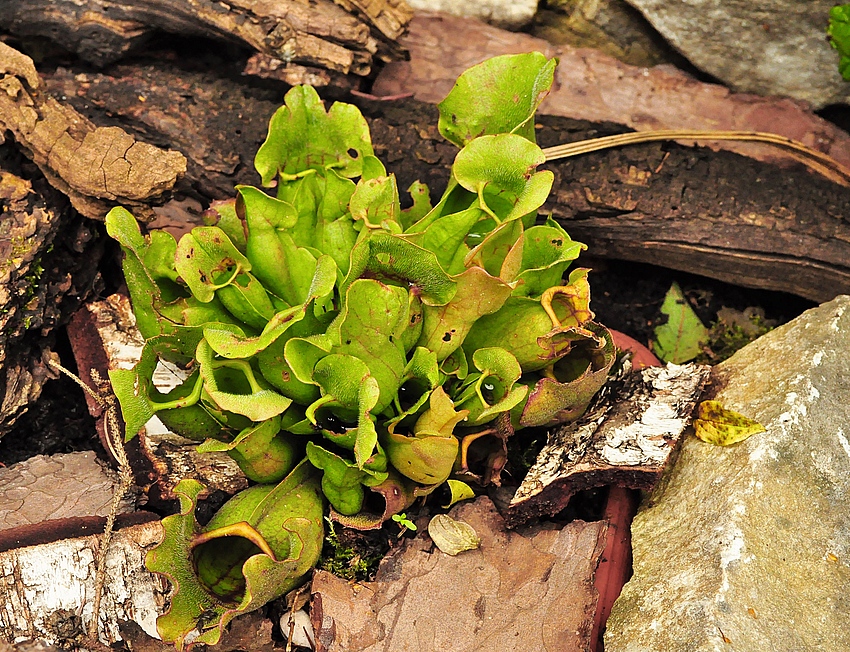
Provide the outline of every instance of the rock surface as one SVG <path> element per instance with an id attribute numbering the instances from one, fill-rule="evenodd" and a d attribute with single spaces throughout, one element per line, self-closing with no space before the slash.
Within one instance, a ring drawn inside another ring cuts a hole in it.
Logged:
<path id="1" fill-rule="evenodd" d="M 56 519 L 91 516 L 105 516 L 109 514 L 116 479 L 114 473 L 99 462 L 94 452 L 76 452 L 49 456 L 37 456 L 7 468 L 0 468 L 0 530 Z M 132 511 L 132 504 L 126 504 L 124 511 Z"/>
<path id="2" fill-rule="evenodd" d="M 761 2 L 745 0 L 627 0 L 637 8 L 662 35 L 694 65 L 724 82 L 736 91 L 756 93 L 762 95 L 785 95 L 810 102 L 818 109 L 830 103 L 850 103 L 850 86 L 843 81 L 838 71 L 838 55 L 831 47 L 825 35 L 830 7 L 840 3 L 833 0 L 765 0 Z"/>
<path id="3" fill-rule="evenodd" d="M 754 342 L 717 367 L 717 398 L 726 407 L 758 420 L 767 431 L 728 448 L 712 446 L 690 437 L 685 442 L 679 459 L 633 522 L 634 575 L 615 604 L 605 636 L 605 652 L 634 652 L 650 650 L 689 650 L 695 652 L 733 649 L 740 652 L 850 649 L 847 615 L 850 611 L 850 455 L 850 363 L 850 296 L 845 295 L 811 310 Z"/>
<path id="4" fill-rule="evenodd" d="M 437 11 L 460 16 L 476 18 L 506 29 L 520 29 L 528 24 L 533 19 L 538 7 L 538 0 L 478 0 L 474 2 L 457 2 L 453 0 L 407 0 L 407 4 L 415 10 L 432 12 Z"/>
<path id="5" fill-rule="evenodd" d="M 624 0 L 548 0 L 536 15 L 530 33 L 557 45 L 565 44 L 578 48 L 594 48 L 627 64 L 639 66 L 652 66 L 664 63 L 674 63 L 681 58 L 651 26 L 642 15 Z"/>
<path id="6" fill-rule="evenodd" d="M 562 528 L 508 531 L 490 499 L 481 496 L 474 501 L 456 506 L 449 515 L 472 525 L 481 539 L 481 548 L 450 556 L 431 547 L 429 537 L 420 535 L 382 561 L 375 581 L 355 585 L 321 570 L 313 578 L 311 616 L 316 634 L 317 652 L 393 652 L 407 650 L 422 652 L 454 652 L 528 650 L 544 652 L 571 652 L 590 649 L 591 629 L 598 596 L 592 581 L 606 541 L 607 523 L 574 521 Z"/>

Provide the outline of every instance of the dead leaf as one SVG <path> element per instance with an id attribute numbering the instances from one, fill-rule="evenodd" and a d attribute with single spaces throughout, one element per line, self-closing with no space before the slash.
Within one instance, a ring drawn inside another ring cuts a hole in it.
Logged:
<path id="1" fill-rule="evenodd" d="M 744 440 L 757 433 L 765 432 L 765 428 L 760 423 L 737 412 L 724 408 L 719 401 L 704 401 L 698 405 L 698 417 L 694 422 L 695 436 L 708 443 L 724 446 L 730 445 Z"/>
<path id="2" fill-rule="evenodd" d="M 434 543 L 442 552 L 453 556 L 465 551 L 479 548 L 481 541 L 473 527 L 462 521 L 457 521 L 444 514 L 437 514 L 430 520 L 428 527 L 428 533 Z"/>

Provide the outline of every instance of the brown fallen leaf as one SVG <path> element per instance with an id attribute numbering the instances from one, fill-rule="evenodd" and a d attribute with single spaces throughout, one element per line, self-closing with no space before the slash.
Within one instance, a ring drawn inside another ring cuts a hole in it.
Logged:
<path id="1" fill-rule="evenodd" d="M 383 559 L 374 583 L 351 584 L 324 571 L 315 573 L 312 585 L 312 617 L 318 652 L 394 652 L 405 649 L 420 652 L 461 652 L 484 649 L 503 651 L 520 650 L 576 652 L 589 649 L 597 596 L 592 580 L 607 537 L 607 523 L 574 521 L 561 529 L 539 528 L 509 532 L 489 498 L 481 497 L 454 507 L 449 516 L 470 524 L 481 538 L 481 547 L 454 557 L 432 551 L 428 539 L 421 534 Z"/>

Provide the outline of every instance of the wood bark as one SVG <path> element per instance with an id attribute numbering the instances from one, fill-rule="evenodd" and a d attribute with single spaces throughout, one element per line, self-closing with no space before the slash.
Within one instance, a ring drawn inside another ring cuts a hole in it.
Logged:
<path id="1" fill-rule="evenodd" d="M 98 555 L 99 536 L 93 535 L 62 540 L 0 552 L 0 636 L 9 641 L 40 637 L 64 646 L 76 646 L 81 643 L 93 615 L 91 601 L 95 581 L 94 560 Z M 109 644 L 121 639 L 117 624 L 122 621 L 134 621 L 147 633 L 156 636 L 155 619 L 163 610 L 169 591 L 160 578 L 144 569 L 144 554 L 162 539 L 162 526 L 156 521 L 126 528 L 115 534 L 107 557 L 108 581 L 104 592 L 98 629 L 101 642 Z"/>
<path id="2" fill-rule="evenodd" d="M 594 153 L 546 164 L 555 174 L 554 188 L 546 207 L 574 238 L 587 244 L 593 256 L 644 262 L 714 278 L 745 287 L 783 291 L 821 302 L 850 291 L 850 191 L 795 164 L 780 166 L 727 152 L 670 143 L 653 143 Z M 260 184 L 252 163 L 257 147 L 265 138 L 268 119 L 279 105 L 284 85 L 277 91 L 241 84 L 207 73 L 192 73 L 165 65 L 117 66 L 105 74 L 76 75 L 59 69 L 46 80 L 51 92 L 63 95 L 96 122 L 123 124 L 140 138 L 160 145 L 168 143 L 188 158 L 188 174 L 176 190 L 194 201 L 195 210 L 174 204 L 158 213 L 171 222 L 196 219 L 208 201 L 232 197 L 234 183 Z M 395 174 L 402 191 L 417 179 L 428 183 L 435 198 L 445 187 L 457 148 L 443 140 L 436 129 L 436 107 L 409 99 L 379 102 L 351 95 L 345 99 L 360 106 L 370 124 L 376 153 Z M 538 116 L 538 140 L 542 147 L 628 131 L 620 125 L 595 123 L 552 116 Z"/>
<path id="3" fill-rule="evenodd" d="M 508 524 L 517 525 L 539 516 L 553 516 L 565 508 L 573 495 L 581 490 L 610 485 L 649 490 L 656 484 L 690 421 L 692 412 L 701 395 L 711 367 L 693 364 L 681 365 L 669 364 L 665 367 L 650 367 L 635 373 L 626 368 L 618 379 L 609 380 L 579 420 L 551 430 L 549 439 L 510 502 L 507 514 Z"/>
<path id="4" fill-rule="evenodd" d="M 53 375 L 45 363 L 54 343 L 54 332 L 85 299 L 98 282 L 98 265 L 104 245 L 87 222 L 71 210 L 65 197 L 48 185 L 37 169 L 8 144 L 0 145 L 0 290 L 0 438 L 8 431 L 32 402 L 40 396 L 43 384 Z"/>
<path id="5" fill-rule="evenodd" d="M 286 63 L 306 64 L 357 75 L 369 75 L 375 59 L 387 61 L 401 57 L 404 51 L 395 41 L 403 32 L 413 13 L 401 0 L 317 0 L 307 3 L 296 0 L 229 0 L 225 2 L 206 0 L 98 0 L 82 3 L 72 0 L 5 0 L 0 11 L 0 27 L 20 37 L 48 37 L 96 65 L 105 65 L 142 46 L 157 30 L 175 36 L 198 36 L 234 42 Z"/>
<path id="6" fill-rule="evenodd" d="M 185 172 L 185 158 L 177 151 L 164 152 L 149 144 L 138 141 L 118 127 L 96 127 L 72 108 L 43 92 L 42 84 L 31 59 L 0 41 L 0 74 L 4 75 L 0 83 L 4 92 L 0 93 L 0 125 L 12 133 L 18 145 L 38 166 L 51 185 L 67 195 L 76 209 L 88 218 L 102 218 L 111 206 L 117 203 L 125 203 L 142 212 L 151 210 L 147 204 L 172 188 L 177 178 Z"/>

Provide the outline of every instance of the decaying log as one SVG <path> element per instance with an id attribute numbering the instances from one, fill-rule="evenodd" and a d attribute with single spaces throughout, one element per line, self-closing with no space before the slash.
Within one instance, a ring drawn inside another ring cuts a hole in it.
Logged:
<path id="1" fill-rule="evenodd" d="M 850 191 L 795 164 L 782 167 L 723 151 L 663 143 L 653 143 L 588 154 L 546 165 L 555 172 L 554 190 L 546 206 L 574 238 L 587 244 L 593 256 L 639 261 L 703 275 L 743 286 L 788 292 L 821 302 L 850 289 Z M 243 86 L 211 74 L 188 73 L 166 65 L 120 66 L 106 74 L 76 75 L 59 69 L 46 80 L 53 93 L 65 95 L 80 110 L 88 110 L 92 120 L 106 120 L 98 109 L 136 129 L 142 138 L 160 144 L 171 143 L 189 159 L 187 177 L 178 189 L 203 203 L 232 196 L 234 183 L 259 184 L 252 158 L 267 132 L 267 121 L 281 101 L 284 85 L 278 93 Z M 396 175 L 402 190 L 418 179 L 429 184 L 435 198 L 445 187 L 457 148 L 443 140 L 436 129 L 437 108 L 411 99 L 381 102 L 352 97 L 348 100 L 360 106 L 369 121 L 376 153 Z M 627 131 L 622 126 L 539 115 L 538 140 L 543 147 Z"/>
<path id="2" fill-rule="evenodd" d="M 12 133 L 17 143 L 37 165 L 52 185 L 68 196 L 75 208 L 86 217 L 101 219 L 110 207 L 118 203 L 136 207 L 140 215 L 150 211 L 148 203 L 172 188 L 177 178 L 185 172 L 185 158 L 177 151 L 163 151 L 149 144 L 138 141 L 118 127 L 97 127 L 73 109 L 45 93 L 32 60 L 0 41 L 0 90 L 0 126 Z"/>
<path id="3" fill-rule="evenodd" d="M 375 58 L 385 61 L 401 57 L 404 51 L 397 43 L 413 13 L 401 0 L 315 0 L 308 2 L 293 0 L 230 0 L 226 3 L 206 0 L 98 0 L 82 3 L 72 0 L 29 0 L 25 2 L 5 3 L 0 19 L 0 27 L 18 36 L 48 36 L 56 42 L 96 65 L 105 65 L 140 47 L 158 30 L 177 36 L 200 36 L 247 45 L 260 53 L 288 63 L 304 64 L 357 75 L 369 75 Z"/>
<path id="4" fill-rule="evenodd" d="M 149 503 L 159 505 L 176 499 L 173 489 L 179 481 L 185 478 L 195 478 L 207 487 L 200 497 L 205 498 L 216 490 L 231 495 L 248 487 L 247 480 L 231 457 L 222 452 L 197 454 L 196 443 L 169 432 L 159 420 L 155 418 L 126 447 L 135 472 L 136 483 L 147 495 Z M 81 377 L 86 383 L 91 383 L 91 370 L 95 368 L 104 379 L 110 369 L 130 369 L 138 362 L 144 341 L 137 329 L 128 298 L 123 295 L 112 295 L 105 300 L 89 303 L 77 313 L 67 329 Z M 180 372 L 160 364 L 154 375 L 154 382 L 161 391 L 167 391 L 183 380 L 174 374 Z M 98 429 L 103 438 L 102 415 L 98 405 L 90 400 L 89 409 L 93 416 L 99 417 Z"/>
<path id="5" fill-rule="evenodd" d="M 12 549 L 0 553 L 0 638 L 10 641 L 40 637 L 51 643 L 73 646 L 80 643 L 93 617 L 91 600 L 95 581 L 94 560 L 97 556 L 100 536 L 96 534 Z M 162 528 L 158 520 L 125 528 L 115 533 L 106 559 L 108 580 L 104 590 L 98 629 L 101 642 L 110 644 L 120 639 L 118 624 L 123 621 L 133 621 L 149 634 L 156 637 L 155 619 L 162 612 L 170 591 L 160 578 L 144 569 L 145 553 L 162 539 Z"/>
<path id="6" fill-rule="evenodd" d="M 578 491 L 608 485 L 616 485 L 639 489 L 651 489 L 657 481 L 690 422 L 691 415 L 710 372 L 710 367 L 691 363 L 685 366 L 669 364 L 665 367 L 651 367 L 635 372 L 626 371 L 603 387 L 581 419 L 551 431 L 547 442 L 512 499 L 507 514 L 508 523 L 515 525 L 538 516 L 552 516 L 564 509 L 572 496 Z"/>
<path id="7" fill-rule="evenodd" d="M 32 402 L 40 396 L 43 384 L 53 375 L 45 361 L 53 344 L 53 333 L 86 298 L 97 281 L 98 264 L 104 247 L 89 223 L 71 210 L 66 198 L 49 185 L 35 167 L 8 144 L 0 145 L 0 307 L 0 438 L 7 432 Z"/>

